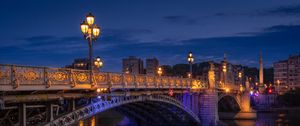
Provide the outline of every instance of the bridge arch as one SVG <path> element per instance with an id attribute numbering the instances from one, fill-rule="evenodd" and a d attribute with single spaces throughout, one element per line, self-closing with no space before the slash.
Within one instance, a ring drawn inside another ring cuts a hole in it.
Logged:
<path id="1" fill-rule="evenodd" d="M 225 93 L 227 94 L 220 94 L 218 97 L 218 107 L 219 111 L 224 111 L 224 109 L 229 109 L 229 111 L 240 111 L 241 109 L 241 104 L 239 99 L 237 95 L 238 94 L 229 94 Z"/>
<path id="2" fill-rule="evenodd" d="M 189 109 L 183 106 L 183 104 L 179 101 L 171 97 L 164 95 L 142 95 L 138 96 L 126 96 L 112 97 L 111 100 L 103 101 L 96 102 L 71 112 L 56 119 L 45 125 L 48 126 L 57 126 L 70 125 L 75 123 L 80 120 L 85 119 L 97 114 L 103 112 L 107 110 L 116 108 L 120 110 L 122 108 L 124 112 L 123 106 L 134 109 L 139 109 L 139 107 L 144 106 L 146 104 L 151 107 L 149 107 L 145 109 L 157 108 L 161 108 L 161 109 L 157 111 L 163 111 L 170 107 L 163 107 L 167 105 L 172 106 L 177 108 L 189 116 L 190 119 L 197 124 L 200 124 L 200 121 L 197 115 L 195 114 Z M 143 112 L 141 110 L 141 108 L 139 112 Z M 135 116 L 139 116 L 137 113 Z"/>

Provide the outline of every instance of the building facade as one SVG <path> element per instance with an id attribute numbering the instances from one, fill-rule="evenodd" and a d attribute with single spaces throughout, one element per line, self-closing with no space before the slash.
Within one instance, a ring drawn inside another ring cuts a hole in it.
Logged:
<path id="1" fill-rule="evenodd" d="M 122 71 L 125 73 L 138 74 L 142 74 L 146 73 L 144 71 L 143 60 L 142 60 L 139 58 L 133 56 L 129 56 L 131 57 L 125 58 L 121 61 L 123 61 L 122 64 Z"/>
<path id="2" fill-rule="evenodd" d="M 71 65 L 67 65 L 66 68 L 79 69 L 84 70 L 88 70 L 89 68 L 90 62 L 89 64 L 90 61 L 86 58 L 76 58 L 78 59 L 74 59 L 73 63 Z"/>
<path id="3" fill-rule="evenodd" d="M 157 70 L 159 66 L 159 62 L 156 58 L 152 58 L 150 59 L 146 59 L 146 74 L 151 75 L 157 75 Z"/>
<path id="4" fill-rule="evenodd" d="M 300 55 L 296 55 L 298 56 L 291 56 L 286 60 L 276 62 L 273 64 L 274 70 L 274 79 L 275 87 L 278 92 L 283 93 L 291 89 L 298 88 L 300 87 Z"/>

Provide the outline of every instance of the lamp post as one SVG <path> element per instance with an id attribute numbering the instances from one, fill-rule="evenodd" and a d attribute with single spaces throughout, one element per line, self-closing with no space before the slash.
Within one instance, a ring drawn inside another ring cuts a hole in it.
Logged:
<path id="1" fill-rule="evenodd" d="M 241 86 L 239 87 L 241 92 L 245 89 L 243 89 L 242 78 L 242 72 L 239 72 L 238 74 L 239 82 L 240 84 L 239 85 Z"/>
<path id="2" fill-rule="evenodd" d="M 94 66 L 95 64 L 96 68 L 100 69 L 103 65 L 103 63 L 100 57 L 96 57 L 95 61 L 94 62 Z"/>
<path id="3" fill-rule="evenodd" d="M 100 35 L 100 28 L 95 24 L 94 23 L 94 17 L 90 12 L 86 17 L 86 18 L 80 25 L 81 30 L 83 34 L 85 40 L 86 39 L 88 41 L 89 51 L 89 68 L 88 68 L 90 71 L 90 81 L 92 84 L 92 77 L 93 71 L 92 73 L 93 68 L 93 64 L 92 51 L 93 42 L 95 42 Z"/>
<path id="4" fill-rule="evenodd" d="M 157 71 L 158 75 L 161 76 L 163 72 L 162 73 L 162 68 L 160 66 Z"/>
<path id="5" fill-rule="evenodd" d="M 222 73 L 223 74 L 223 87 L 226 87 L 227 85 L 226 84 L 227 82 L 226 81 L 227 81 L 227 61 L 226 61 L 226 58 L 224 58 L 224 61 L 222 62 L 222 72 L 224 72 Z M 225 56 L 224 56 L 225 57 Z"/>
<path id="6" fill-rule="evenodd" d="M 192 78 L 192 65 L 194 61 L 193 55 L 192 52 L 189 52 L 187 58 L 188 62 L 190 66 L 190 69 L 188 75 L 189 78 Z"/>

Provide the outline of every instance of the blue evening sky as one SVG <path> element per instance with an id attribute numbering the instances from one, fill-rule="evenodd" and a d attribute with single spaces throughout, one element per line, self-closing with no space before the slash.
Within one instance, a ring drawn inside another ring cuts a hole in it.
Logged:
<path id="1" fill-rule="evenodd" d="M 219 61 L 223 57 L 223 53 L 227 53 L 229 61 L 236 64 L 241 64 L 251 66 L 258 66 L 258 60 L 259 52 L 262 51 L 264 56 L 265 66 L 270 67 L 273 62 L 286 58 L 290 55 L 298 55 L 300 51 L 300 0 L 11 0 L 7 1 L 3 0 L 0 3 L 0 14 L 1 18 L 0 23 L 0 64 L 15 64 L 60 67 L 70 64 L 74 58 L 87 57 L 88 53 L 88 48 L 87 43 L 82 37 L 79 26 L 87 13 L 92 12 L 95 16 L 95 21 L 101 28 L 102 35 L 94 45 L 94 55 L 102 57 L 105 71 L 121 71 L 121 59 L 130 56 L 136 56 L 143 59 L 155 57 L 159 59 L 160 64 L 174 64 L 186 62 L 186 56 L 189 51 L 193 52 L 195 56 L 196 62 L 211 60 Z"/>

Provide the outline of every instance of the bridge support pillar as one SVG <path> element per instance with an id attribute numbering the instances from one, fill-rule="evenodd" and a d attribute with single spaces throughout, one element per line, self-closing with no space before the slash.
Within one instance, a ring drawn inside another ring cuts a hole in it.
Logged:
<path id="1" fill-rule="evenodd" d="M 46 114 L 47 120 L 48 121 L 53 121 L 54 119 L 53 109 L 53 105 L 50 103 L 51 104 L 47 104 L 47 114 L 46 112 L 47 116 Z"/>
<path id="2" fill-rule="evenodd" d="M 191 109 L 193 112 L 197 114 L 198 112 L 199 114 L 199 109 L 200 108 L 199 104 L 200 106 L 199 101 L 200 101 L 199 98 L 199 93 L 195 93 L 193 94 L 192 94 Z"/>
<path id="3" fill-rule="evenodd" d="M 20 126 L 26 126 L 26 104 L 25 103 L 21 103 L 19 106 L 19 111 L 18 109 L 19 113 L 19 122 Z"/>
<path id="4" fill-rule="evenodd" d="M 240 101 L 241 108 L 241 112 L 251 112 L 250 101 L 250 97 L 248 93 L 243 93 L 240 98 L 241 98 Z"/>
<path id="5" fill-rule="evenodd" d="M 75 99 L 72 99 L 72 110 L 73 112 L 76 108 L 76 106 Z"/>
<path id="6" fill-rule="evenodd" d="M 200 96 L 200 108 L 199 117 L 201 121 L 202 125 L 203 126 L 216 126 L 219 119 L 218 114 L 218 93 L 214 90 L 210 89 L 205 92 L 205 93 Z"/>

